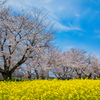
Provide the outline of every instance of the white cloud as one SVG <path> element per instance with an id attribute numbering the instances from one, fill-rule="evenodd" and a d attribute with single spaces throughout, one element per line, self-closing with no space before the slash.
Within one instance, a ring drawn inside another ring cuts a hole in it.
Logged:
<path id="1" fill-rule="evenodd" d="M 65 31 L 67 31 L 78 30 L 78 31 L 83 30 L 78 26 L 74 26 L 70 24 L 71 25 L 67 26 L 63 25 L 58 22 L 55 22 L 56 25 L 58 29 Z"/>
<path id="2" fill-rule="evenodd" d="M 65 16 L 65 12 L 67 17 L 70 16 L 72 16 L 79 11 L 78 6 L 75 5 L 78 3 L 71 0 L 63 0 L 65 1 L 61 0 L 21 0 L 23 1 L 19 0 L 10 0 L 9 3 L 9 4 L 15 8 L 15 7 L 19 9 L 20 8 L 22 7 L 20 6 L 25 7 L 33 7 L 34 6 L 39 8 L 43 8 L 50 12 L 50 13 L 54 13 L 52 14 L 58 17 L 59 16 L 55 15 L 55 13 L 59 13 L 60 17 L 62 14 L 63 13 L 64 17 Z M 61 11 L 64 10 L 64 13 L 62 12 Z"/>
<path id="3" fill-rule="evenodd" d="M 59 0 L 60 1 L 52 0 L 22 0 L 24 1 L 18 0 L 10 0 L 9 3 L 9 4 L 18 10 L 22 8 L 21 7 L 25 8 L 34 7 L 34 6 L 39 8 L 43 8 L 48 11 L 51 19 L 52 21 L 53 19 L 56 23 L 57 27 L 61 30 L 67 31 L 76 30 L 82 30 L 79 26 L 75 25 L 71 25 L 67 26 L 61 24 L 59 20 L 59 17 L 61 17 L 60 19 L 64 17 L 70 17 L 74 15 L 78 17 L 80 16 L 80 14 L 76 12 L 79 12 L 78 6 L 76 6 L 77 4 L 78 3 L 74 1 L 74 2 L 67 0 L 69 1 L 63 0 L 65 1 Z"/>

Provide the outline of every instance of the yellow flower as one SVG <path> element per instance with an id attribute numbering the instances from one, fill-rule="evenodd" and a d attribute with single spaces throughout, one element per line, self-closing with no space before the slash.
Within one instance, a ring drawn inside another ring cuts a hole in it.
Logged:
<path id="1" fill-rule="evenodd" d="M 11 81 L 13 82 L 7 81 L 9 82 L 5 81 L 1 81 L 0 84 L 0 100 L 54 100 L 52 99 L 57 100 L 96 100 L 100 99 L 100 80 L 93 80 L 87 79 L 83 80 L 85 79 L 79 80 L 81 79 L 69 80 L 59 80 L 55 79 L 53 80 L 36 80 L 19 82 L 15 81 L 16 82 Z"/>

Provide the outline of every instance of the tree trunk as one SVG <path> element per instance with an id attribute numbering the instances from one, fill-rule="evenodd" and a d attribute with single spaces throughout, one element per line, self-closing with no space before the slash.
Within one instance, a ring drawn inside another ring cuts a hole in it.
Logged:
<path id="1" fill-rule="evenodd" d="M 81 74 L 77 74 L 79 75 L 79 78 L 80 80 L 82 75 Z"/>
<path id="2" fill-rule="evenodd" d="M 44 76 L 45 73 L 42 69 L 41 72 L 41 79 L 45 79 L 45 74 Z"/>
<path id="3" fill-rule="evenodd" d="M 12 76 L 11 72 L 3 72 L 2 75 L 5 81 L 5 79 L 11 79 L 12 77 Z"/>
<path id="4" fill-rule="evenodd" d="M 90 79 L 92 75 L 91 72 L 88 77 L 88 79 Z"/>
<path id="5" fill-rule="evenodd" d="M 45 77 L 43 73 L 41 76 L 41 79 L 45 79 Z"/>
<path id="6" fill-rule="evenodd" d="M 49 71 L 47 71 L 47 73 L 46 78 L 49 79 Z"/>
<path id="7" fill-rule="evenodd" d="M 28 79 L 31 80 L 31 75 L 28 75 Z"/>
<path id="8" fill-rule="evenodd" d="M 39 79 L 38 69 L 37 71 L 35 68 L 36 78 Z"/>
<path id="9" fill-rule="evenodd" d="M 32 74 L 31 76 L 31 71 L 28 71 L 28 79 L 31 80 Z"/>

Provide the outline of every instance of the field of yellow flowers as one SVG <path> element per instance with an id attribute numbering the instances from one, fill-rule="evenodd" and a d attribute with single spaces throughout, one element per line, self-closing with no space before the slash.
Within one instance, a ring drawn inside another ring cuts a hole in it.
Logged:
<path id="1" fill-rule="evenodd" d="M 12 82 L 8 81 L 1 81 L 0 84 L 0 100 L 99 100 L 100 98 L 100 80 L 86 80 L 88 79 L 82 80 L 84 79 L 80 80 L 79 79 L 71 80 L 59 80 L 56 79 L 52 80 L 40 80 L 24 81 L 19 81 L 21 82 L 14 81 L 16 82 L 10 81 Z"/>

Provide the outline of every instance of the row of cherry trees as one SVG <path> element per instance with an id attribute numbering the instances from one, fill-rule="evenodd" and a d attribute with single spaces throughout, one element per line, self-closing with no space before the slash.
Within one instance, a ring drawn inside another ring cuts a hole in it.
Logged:
<path id="1" fill-rule="evenodd" d="M 0 72 L 2 75 L 4 79 L 11 78 L 13 77 L 11 76 L 15 76 L 22 72 L 27 74 L 29 79 L 31 79 L 33 75 L 36 79 L 42 78 L 40 79 L 45 79 L 50 77 L 50 73 L 52 73 L 54 77 L 58 78 L 59 79 L 64 79 L 75 78 L 79 77 L 80 78 L 84 77 L 93 78 L 99 77 L 100 71 L 99 67 L 100 67 L 99 59 L 97 59 L 94 55 L 90 54 L 88 54 L 83 50 L 81 50 L 73 48 L 68 51 L 64 52 L 60 52 L 60 50 L 54 46 L 52 41 L 56 38 L 55 37 L 56 30 L 54 26 L 48 19 L 48 15 L 46 14 L 41 10 L 37 8 L 33 8 L 32 10 L 23 10 L 19 12 L 14 12 L 9 8 L 7 8 L 0 6 L 0 56 Z M 1 4 L 2 5 L 6 2 L 6 0 L 2 2 L 0 2 Z"/>
<path id="2" fill-rule="evenodd" d="M 83 50 L 81 50 L 73 48 L 63 53 L 59 54 L 55 54 L 56 57 L 56 55 L 58 56 L 56 60 L 55 58 L 56 61 L 55 61 L 53 70 L 52 70 L 55 76 L 60 79 L 64 79 L 75 78 L 79 77 L 80 78 L 84 78 L 86 77 L 91 78 L 95 78 L 100 76 L 100 63 L 98 58 L 97 58 L 92 54 L 88 54 Z"/>
<path id="3" fill-rule="evenodd" d="M 68 79 L 72 78 L 71 79 L 79 77 L 77 78 L 84 78 L 88 77 L 89 78 L 94 78 L 95 80 L 96 76 L 98 79 L 100 76 L 100 63 L 98 58 L 97 58 L 92 54 L 87 54 L 86 51 L 77 49 L 75 48 L 73 48 L 67 51 L 62 53 L 63 52 L 61 52 L 57 49 L 52 48 L 52 49 L 47 52 L 40 57 L 41 56 L 38 56 L 33 59 L 31 59 L 25 63 L 26 65 L 26 67 L 22 67 L 22 71 L 26 72 L 28 74 L 28 78 L 31 79 L 31 76 L 34 75 L 35 75 L 36 80 L 37 79 L 41 78 L 42 79 L 46 79 L 51 77 L 50 72 L 52 73 L 55 78 L 62 79 Z"/>

